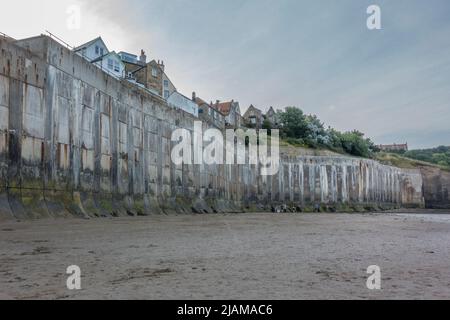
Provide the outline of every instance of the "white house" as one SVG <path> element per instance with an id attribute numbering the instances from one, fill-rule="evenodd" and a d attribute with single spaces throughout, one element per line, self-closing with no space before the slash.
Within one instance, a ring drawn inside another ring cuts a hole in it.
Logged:
<path id="1" fill-rule="evenodd" d="M 138 56 L 127 52 L 121 51 L 117 54 L 121 57 L 122 61 L 130 63 L 137 64 L 138 62 Z"/>
<path id="2" fill-rule="evenodd" d="M 199 114 L 198 109 L 198 104 L 193 101 L 180 93 L 175 91 L 168 97 L 167 102 L 170 106 L 180 109 L 181 109 L 195 116 L 197 118 Z"/>
<path id="3" fill-rule="evenodd" d="M 91 61 L 91 63 L 95 64 L 97 66 L 108 73 L 118 78 L 124 78 L 125 76 L 125 64 L 123 63 L 121 57 L 115 52 L 113 51 L 106 54 Z"/>
<path id="4" fill-rule="evenodd" d="M 121 50 L 118 54 L 121 58 L 124 63 L 127 63 L 141 66 L 145 66 L 147 57 L 144 50 L 141 50 L 140 56 L 138 57 L 137 55 L 130 53 L 122 51 Z"/>
<path id="5" fill-rule="evenodd" d="M 73 51 L 77 54 L 81 56 L 90 62 L 109 53 L 109 51 L 106 45 L 100 36 L 97 38 L 92 40 L 75 48 Z"/>

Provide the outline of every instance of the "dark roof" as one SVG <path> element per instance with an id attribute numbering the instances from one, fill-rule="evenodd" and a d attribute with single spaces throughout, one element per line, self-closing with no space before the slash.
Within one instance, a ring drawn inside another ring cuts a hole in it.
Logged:
<path id="1" fill-rule="evenodd" d="M 251 104 L 244 114 L 245 117 L 251 110 L 253 110 L 257 113 L 261 115 L 262 115 L 262 111 L 261 110 L 257 108 L 252 105 Z"/>
<path id="2" fill-rule="evenodd" d="M 268 115 L 270 113 L 276 114 L 276 112 L 272 106 L 271 106 L 267 112 L 266 115 Z"/>

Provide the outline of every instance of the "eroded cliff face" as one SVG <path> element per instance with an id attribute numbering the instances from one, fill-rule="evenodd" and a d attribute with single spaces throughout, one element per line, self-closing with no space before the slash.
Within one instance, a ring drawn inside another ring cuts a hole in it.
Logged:
<path id="1" fill-rule="evenodd" d="M 426 208 L 439 209 L 450 209 L 450 172 L 444 171 L 438 168 L 433 167 L 429 166 L 430 167 L 422 167 L 420 168 L 423 178 L 423 191 L 425 200 L 425 204 Z"/>
<path id="2" fill-rule="evenodd" d="M 422 179 L 419 171 L 401 169 L 382 165 L 375 161 L 337 156 L 316 157 L 312 156 L 286 156 L 281 159 L 280 173 L 273 176 L 260 176 L 258 167 L 249 165 L 176 165 L 171 162 L 172 132 L 178 128 L 193 130 L 196 119 L 185 112 L 168 107 L 165 101 L 126 82 L 114 79 L 49 38 L 42 36 L 14 43 L 0 41 L 0 216 L 19 219 L 40 217 L 133 215 L 157 213 L 220 212 L 239 212 L 247 208 L 258 210 L 269 210 L 276 205 L 286 205 L 305 208 L 318 204 L 337 206 L 351 205 L 423 206 Z"/>

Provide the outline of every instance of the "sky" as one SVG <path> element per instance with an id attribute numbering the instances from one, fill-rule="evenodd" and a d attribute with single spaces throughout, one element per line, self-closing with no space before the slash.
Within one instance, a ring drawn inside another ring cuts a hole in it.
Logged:
<path id="1" fill-rule="evenodd" d="M 298 106 L 308 114 L 315 114 L 327 125 L 343 131 L 356 129 L 362 131 L 376 143 L 408 143 L 411 148 L 424 148 L 450 144 L 450 0 L 278 0 L 121 0 L 44 0 L 38 1 L 0 0 L 3 14 L 0 20 L 0 31 L 18 39 L 37 35 L 49 30 L 75 47 L 100 35 L 110 50 L 131 52 L 137 54 L 144 48 L 149 59 L 164 60 L 166 72 L 180 92 L 188 96 L 194 91 L 206 101 L 231 100 L 239 101 L 243 113 L 251 103 L 265 112 L 270 106 L 281 109 L 287 106 Z M 366 23 L 369 14 L 365 11 L 373 3 L 381 8 L 381 30 L 368 30 Z M 80 24 L 75 27 L 67 21 L 72 21 L 74 4 L 80 11 Z"/>

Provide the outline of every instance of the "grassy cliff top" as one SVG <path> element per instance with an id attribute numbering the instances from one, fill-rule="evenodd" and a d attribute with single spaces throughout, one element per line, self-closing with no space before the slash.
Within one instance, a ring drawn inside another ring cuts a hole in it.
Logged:
<path id="1" fill-rule="evenodd" d="M 400 168 L 413 169 L 417 169 L 421 167 L 432 167 L 441 169 L 446 171 L 450 171 L 450 168 L 446 166 L 443 166 L 431 163 L 413 159 L 405 157 L 401 155 L 392 153 L 381 152 L 376 154 L 375 159 L 379 161 L 384 164 L 395 166 Z"/>
<path id="2" fill-rule="evenodd" d="M 423 161 L 406 157 L 400 154 L 395 153 L 379 152 L 374 155 L 373 159 L 383 164 L 406 169 L 418 169 L 422 167 L 428 167 L 435 168 L 450 172 L 450 166 L 445 166 L 425 161 Z M 305 146 L 294 145 L 283 139 L 280 139 L 280 152 L 285 155 L 292 156 L 341 156 L 356 157 L 350 154 L 334 152 L 328 149 L 318 148 L 312 148 Z"/>
<path id="3" fill-rule="evenodd" d="M 284 142 L 280 141 L 280 151 L 282 154 L 295 157 L 296 156 L 350 156 L 352 155 L 348 155 L 334 152 L 327 149 L 317 149 L 305 147 L 294 146 Z"/>
<path id="4" fill-rule="evenodd" d="M 450 172 L 450 167 L 440 165 L 418 160 L 405 157 L 399 154 L 382 152 L 378 152 L 380 153 L 376 153 L 373 159 L 378 161 L 383 164 L 406 169 L 418 169 L 422 167 L 428 167 L 437 168 L 446 171 Z M 349 154 L 338 153 L 331 151 L 327 149 L 317 149 L 311 148 L 304 146 L 295 146 L 290 144 L 284 140 L 280 140 L 280 149 L 281 153 L 286 155 L 293 156 L 344 156 L 355 157 Z"/>

